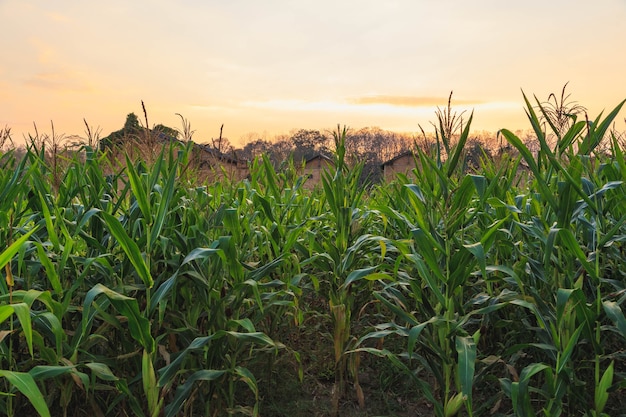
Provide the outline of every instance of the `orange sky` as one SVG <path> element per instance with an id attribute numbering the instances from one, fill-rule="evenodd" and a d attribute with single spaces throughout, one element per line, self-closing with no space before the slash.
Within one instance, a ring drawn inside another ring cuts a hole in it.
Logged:
<path id="1" fill-rule="evenodd" d="M 626 0 L 609 0 L 593 3 L 575 0 L 506 2 L 493 0 L 460 1 L 410 0 L 264 0 L 208 0 L 60 1 L 0 0 L 0 43 L 3 52 L 0 62 L 0 127 L 9 126 L 17 143 L 37 125 L 40 132 L 50 133 L 52 120 L 57 133 L 84 135 L 83 118 L 105 135 L 122 127 L 127 113 L 134 112 L 142 118 L 141 99 L 146 103 L 150 125 L 160 123 L 181 129 L 180 113 L 191 122 L 195 140 L 202 143 L 218 135 L 222 122 L 225 134 L 235 145 L 250 137 L 272 138 L 296 128 L 325 129 L 341 124 L 356 128 L 369 126 L 405 132 L 417 132 L 419 124 L 428 130 L 437 106 L 444 106 L 451 90 L 457 110 L 475 110 L 474 130 L 527 129 L 521 91 L 544 100 L 567 82 L 572 99 L 587 107 L 591 117 L 615 107 L 626 95 L 624 42 L 626 38 Z M 624 130 L 623 114 L 617 128 Z"/>

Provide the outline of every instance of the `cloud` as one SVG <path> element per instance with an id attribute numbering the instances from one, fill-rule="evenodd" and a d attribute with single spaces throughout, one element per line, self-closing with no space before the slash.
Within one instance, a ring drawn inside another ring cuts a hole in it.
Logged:
<path id="1" fill-rule="evenodd" d="M 443 106 L 447 105 L 448 97 L 431 97 L 409 96 L 397 96 L 375 95 L 364 96 L 351 99 L 352 103 L 360 105 L 386 105 L 406 107 L 430 107 Z M 483 102 L 479 100 L 471 100 L 455 99 L 453 96 L 452 103 L 454 105 L 473 105 L 482 104 Z"/>
<path id="2" fill-rule="evenodd" d="M 79 92 L 85 92 L 93 90 L 91 86 L 87 81 L 85 81 L 80 73 L 74 71 L 64 70 L 49 72 L 40 72 L 25 80 L 24 85 L 36 88 L 50 90 L 57 90 Z"/>
<path id="3" fill-rule="evenodd" d="M 291 113 L 298 112 L 302 113 L 335 114 L 344 114 L 376 116 L 393 116 L 410 118 L 421 112 L 432 113 L 432 108 L 428 107 L 420 107 L 396 106 L 381 102 L 369 103 L 367 105 L 359 104 L 349 100 L 315 100 L 273 99 L 274 100 L 256 101 L 248 101 L 240 103 L 242 107 L 275 111 L 281 111 Z"/>
<path id="4" fill-rule="evenodd" d="M 58 56 L 58 52 L 56 48 L 51 45 L 47 42 L 38 37 L 32 37 L 29 39 L 29 43 L 34 50 L 36 61 L 39 65 L 49 65 L 54 63 L 59 60 Z"/>
<path id="5" fill-rule="evenodd" d="M 71 22 L 71 18 L 66 15 L 59 13 L 55 11 L 50 11 L 45 13 L 45 16 L 50 20 L 54 22 L 64 23 L 68 23 Z"/>

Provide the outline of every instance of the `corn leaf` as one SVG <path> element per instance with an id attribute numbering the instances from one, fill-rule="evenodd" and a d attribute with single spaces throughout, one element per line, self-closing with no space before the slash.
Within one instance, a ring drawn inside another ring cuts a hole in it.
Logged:
<path id="1" fill-rule="evenodd" d="M 0 376 L 5 378 L 17 389 L 28 398 L 30 402 L 41 417 L 49 417 L 50 413 L 46 403 L 45 399 L 31 375 L 27 373 L 17 372 L 13 372 L 5 370 L 0 370 Z"/>
<path id="2" fill-rule="evenodd" d="M 594 400 L 595 410 L 598 416 L 604 409 L 609 396 L 609 390 L 613 383 L 614 369 L 614 361 L 611 361 L 610 365 L 606 369 L 601 379 L 595 388 Z"/>
<path id="3" fill-rule="evenodd" d="M 183 385 L 177 388 L 173 401 L 165 407 L 165 417 L 174 417 L 178 415 L 184 403 L 188 398 L 197 381 L 215 381 L 220 379 L 228 371 L 222 370 L 198 370 L 188 377 Z"/>
<path id="4" fill-rule="evenodd" d="M 28 232 L 15 241 L 0 254 L 0 269 L 4 268 L 7 263 L 8 263 L 22 247 L 22 246 L 37 229 L 38 228 L 33 228 Z"/>
<path id="5" fill-rule="evenodd" d="M 118 219 L 110 214 L 102 211 L 100 214 L 110 231 L 126 254 L 131 262 L 140 278 L 143 282 L 147 289 L 153 288 L 154 282 L 147 265 L 137 244 L 130 237 L 126 232 Z"/>
<path id="6" fill-rule="evenodd" d="M 455 340 L 455 344 L 458 357 L 457 367 L 461 386 L 461 392 L 466 399 L 469 410 L 472 406 L 472 394 L 476 356 L 476 345 L 472 336 L 457 336 Z"/>
<path id="7" fill-rule="evenodd" d="M 617 303 L 612 301 L 607 300 L 603 302 L 603 306 L 604 310 L 607 315 L 615 325 L 622 337 L 626 338 L 626 319 L 623 312 L 620 307 Z"/>
<path id="8" fill-rule="evenodd" d="M 104 295 L 110 300 L 112 305 L 123 315 L 128 319 L 129 330 L 132 337 L 139 342 L 142 347 L 151 353 L 155 350 L 155 341 L 151 334 L 151 330 L 150 321 L 140 312 L 137 300 L 133 298 L 125 296 L 114 291 L 101 284 L 96 284 L 86 295 L 84 301 L 82 327 L 83 334 L 87 332 L 88 325 L 91 320 L 90 316 L 93 302 L 99 295 Z"/>

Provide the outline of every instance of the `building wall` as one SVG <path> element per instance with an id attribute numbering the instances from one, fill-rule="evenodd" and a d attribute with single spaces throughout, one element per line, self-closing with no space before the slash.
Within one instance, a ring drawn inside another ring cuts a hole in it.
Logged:
<path id="1" fill-rule="evenodd" d="M 233 181 L 241 181 L 249 175 L 249 167 L 245 161 L 233 161 L 217 158 L 204 151 L 201 155 L 201 160 L 199 161 L 200 173 L 201 176 L 212 181 L 216 181 L 226 179 Z"/>
<path id="2" fill-rule="evenodd" d="M 416 166 L 413 154 L 405 154 L 391 162 L 385 163 L 383 167 L 383 172 L 384 180 L 388 182 L 393 180 L 396 178 L 396 174 L 401 173 L 412 177 L 412 171 Z"/>
<path id="3" fill-rule="evenodd" d="M 309 177 L 304 184 L 303 187 L 307 189 L 312 189 L 318 186 L 321 186 L 321 179 L 322 173 L 326 170 L 332 169 L 333 165 L 332 161 L 325 158 L 320 157 L 316 157 L 306 163 L 303 171 L 303 175 L 307 175 Z"/>

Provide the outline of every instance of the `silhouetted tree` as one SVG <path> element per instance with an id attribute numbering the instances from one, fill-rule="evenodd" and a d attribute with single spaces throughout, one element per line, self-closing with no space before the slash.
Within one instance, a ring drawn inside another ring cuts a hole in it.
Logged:
<path id="1" fill-rule="evenodd" d="M 179 132 L 175 129 L 169 127 L 162 124 L 158 124 L 154 126 L 153 131 L 155 133 L 162 139 L 170 140 L 173 139 L 177 139 L 179 135 Z"/>
<path id="2" fill-rule="evenodd" d="M 274 166 L 278 168 L 287 161 L 288 161 L 294 150 L 294 146 L 287 136 L 280 136 L 273 142 L 269 152 L 270 158 Z"/>
<path id="3" fill-rule="evenodd" d="M 362 161 L 364 164 L 362 181 L 379 182 L 383 176 L 380 167 L 382 163 L 411 148 L 413 142 L 408 137 L 392 132 L 386 131 L 376 127 L 369 127 L 354 131 L 349 132 L 346 138 L 346 155 L 351 163 Z"/>
<path id="4" fill-rule="evenodd" d="M 211 138 L 211 146 L 219 155 L 223 155 L 227 154 L 232 153 L 234 149 L 229 140 L 229 139 L 223 136 L 223 130 L 224 126 L 222 123 L 220 130 L 218 138 Z"/>
<path id="5" fill-rule="evenodd" d="M 179 134 L 177 130 L 161 124 L 155 125 L 153 129 L 146 129 L 141 126 L 138 117 L 133 113 L 129 113 L 122 129 L 112 132 L 107 136 L 100 140 L 100 150 L 104 150 L 116 146 L 124 145 L 127 141 L 132 141 L 136 142 L 141 139 L 142 140 L 148 137 L 153 139 L 168 140 L 177 139 Z"/>
<path id="6" fill-rule="evenodd" d="M 139 123 L 138 117 L 133 113 L 129 113 L 126 118 L 126 120 L 122 129 L 115 131 L 100 140 L 100 150 L 104 150 L 116 146 L 122 145 L 125 140 L 136 140 L 142 129 Z"/>
<path id="7" fill-rule="evenodd" d="M 329 148 L 330 138 L 317 130 L 312 130 L 300 129 L 291 135 L 290 140 L 293 144 L 294 147 L 293 154 L 294 161 L 298 162 L 304 159 L 308 159 L 320 153 L 329 153 Z"/>
<path id="8" fill-rule="evenodd" d="M 139 131 L 141 128 L 137 115 L 133 113 L 129 113 L 127 116 L 126 121 L 122 130 L 135 133 Z"/>
<path id="9" fill-rule="evenodd" d="M 240 157 L 248 160 L 252 160 L 256 157 L 260 156 L 263 154 L 270 154 L 272 143 L 266 140 L 262 139 L 256 139 L 245 144 L 243 148 L 237 151 Z"/>

